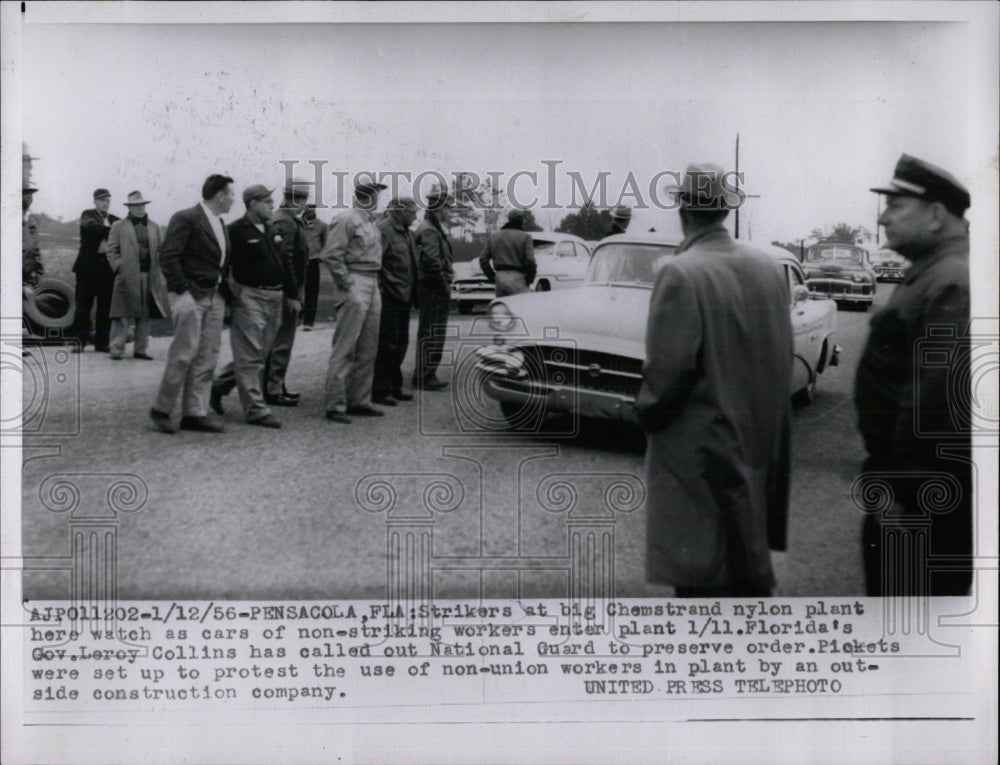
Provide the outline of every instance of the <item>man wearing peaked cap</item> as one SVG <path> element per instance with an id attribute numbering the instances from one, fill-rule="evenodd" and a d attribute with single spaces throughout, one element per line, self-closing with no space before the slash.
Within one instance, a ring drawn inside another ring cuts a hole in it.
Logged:
<path id="1" fill-rule="evenodd" d="M 793 341 L 787 281 L 780 267 L 768 256 L 732 239 L 723 222 L 736 201 L 724 192 L 725 171 L 717 165 L 691 165 L 681 186 L 676 188 L 684 240 L 659 271 L 650 301 L 643 380 L 635 409 L 647 436 L 647 580 L 673 586 L 678 597 L 754 597 L 771 595 L 775 582 L 769 549 L 785 549 L 789 483 L 791 410 L 790 406 Z"/>
<path id="2" fill-rule="evenodd" d="M 335 285 L 336 321 L 325 386 L 325 406 L 327 420 L 349 425 L 351 415 L 366 417 L 382 417 L 385 411 L 372 405 L 372 383 L 377 352 L 381 306 L 378 278 L 382 260 L 381 233 L 374 223 L 379 191 L 385 187 L 368 174 L 359 174 L 355 180 L 353 207 L 335 218 L 329 226 L 326 242 L 320 258 L 328 267 Z"/>
<path id="3" fill-rule="evenodd" d="M 972 485 L 970 467 L 971 444 L 969 237 L 964 213 L 971 203 L 969 191 L 947 171 L 903 153 L 888 184 L 870 190 L 886 196 L 885 208 L 878 221 L 885 231 L 887 246 L 908 258 L 912 264 L 884 307 L 870 319 L 870 334 L 856 373 L 855 392 L 859 426 L 867 452 L 860 481 L 890 485 L 894 504 L 883 513 L 869 513 L 863 522 L 862 539 L 868 595 L 875 596 L 967 595 L 972 582 Z M 888 538 L 909 523 L 927 528 L 929 553 L 922 557 L 917 550 L 901 550 Z M 934 491 L 946 479 L 949 489 L 945 509 L 934 503 Z"/>

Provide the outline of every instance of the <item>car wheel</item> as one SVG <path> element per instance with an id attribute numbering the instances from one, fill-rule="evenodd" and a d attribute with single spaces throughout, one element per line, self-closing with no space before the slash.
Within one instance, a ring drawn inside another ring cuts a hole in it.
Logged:
<path id="1" fill-rule="evenodd" d="M 814 402 L 815 398 L 817 378 L 814 376 L 806 386 L 793 394 L 792 399 L 793 404 L 798 407 L 804 407 Z"/>
<path id="2" fill-rule="evenodd" d="M 550 291 L 550 286 L 548 282 L 544 280 L 536 283 L 534 290 L 536 292 L 545 292 Z"/>

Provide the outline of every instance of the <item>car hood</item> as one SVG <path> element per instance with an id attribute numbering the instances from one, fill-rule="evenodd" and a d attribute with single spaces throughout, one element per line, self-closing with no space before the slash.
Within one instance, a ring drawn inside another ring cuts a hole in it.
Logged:
<path id="1" fill-rule="evenodd" d="M 505 335 L 512 343 L 546 337 L 546 329 L 556 328 L 559 340 L 570 340 L 587 349 L 641 359 L 645 358 L 645 336 L 651 292 L 650 287 L 591 285 L 586 284 L 574 289 L 541 293 L 528 293 L 499 299 L 524 323 L 517 332 Z"/>

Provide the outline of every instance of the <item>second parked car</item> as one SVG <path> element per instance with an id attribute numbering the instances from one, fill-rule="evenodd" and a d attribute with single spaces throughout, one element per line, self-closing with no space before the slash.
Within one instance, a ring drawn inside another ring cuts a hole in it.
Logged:
<path id="1" fill-rule="evenodd" d="M 831 299 L 843 304 L 859 305 L 865 310 L 873 303 L 876 291 L 876 276 L 870 265 L 867 250 L 860 246 L 837 243 L 821 243 L 808 247 L 803 264 L 810 296 L 816 299 Z"/>

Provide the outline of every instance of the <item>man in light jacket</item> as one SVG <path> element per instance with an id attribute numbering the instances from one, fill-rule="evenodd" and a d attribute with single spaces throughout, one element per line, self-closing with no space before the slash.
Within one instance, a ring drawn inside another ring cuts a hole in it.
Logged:
<path id="1" fill-rule="evenodd" d="M 146 205 L 150 202 L 138 191 L 129 192 L 127 204 L 128 216 L 112 224 L 108 239 L 107 258 L 115 277 L 109 314 L 111 319 L 110 355 L 113 360 L 122 360 L 131 320 L 135 320 L 133 357 L 147 361 L 153 359 L 147 352 L 152 318 L 169 318 L 169 307 L 165 280 L 159 266 L 159 250 L 161 234 L 158 224 L 150 220 L 146 213 Z"/>

